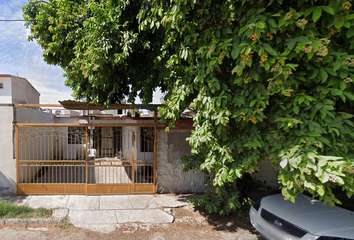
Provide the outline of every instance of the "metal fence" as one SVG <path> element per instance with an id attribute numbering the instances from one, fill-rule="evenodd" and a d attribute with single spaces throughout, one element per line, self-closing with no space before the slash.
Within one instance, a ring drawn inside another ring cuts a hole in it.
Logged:
<path id="1" fill-rule="evenodd" d="M 32 124 L 15 124 L 16 132 L 17 187 L 18 194 L 117 194 L 142 193 L 156 193 L 156 124 Z"/>

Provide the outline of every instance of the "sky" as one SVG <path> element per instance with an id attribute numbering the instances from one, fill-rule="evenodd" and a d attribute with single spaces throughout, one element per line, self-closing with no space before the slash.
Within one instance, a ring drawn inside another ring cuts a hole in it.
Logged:
<path id="1" fill-rule="evenodd" d="M 58 100 L 63 100 L 74 99 L 71 95 L 73 91 L 64 85 L 65 79 L 63 76 L 64 71 L 58 66 L 48 65 L 43 59 L 42 53 L 43 51 L 36 41 L 27 41 L 30 30 L 24 26 L 25 21 L 9 22 L 0 21 L 0 74 L 8 74 L 25 78 L 40 92 L 40 104 L 58 104 Z M 14 20 L 23 19 L 22 6 L 26 4 L 28 0 L 0 0 L 0 20 Z M 154 93 L 153 103 L 160 103 L 161 92 Z M 139 99 L 137 99 L 136 103 L 140 103 Z"/>

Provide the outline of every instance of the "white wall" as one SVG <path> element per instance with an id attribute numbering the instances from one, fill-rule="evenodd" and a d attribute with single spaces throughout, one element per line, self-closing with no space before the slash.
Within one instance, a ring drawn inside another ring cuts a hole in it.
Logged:
<path id="1" fill-rule="evenodd" d="M 13 106 L 0 106 L 0 110 L 2 127 L 0 129 L 0 195 L 12 195 L 16 194 L 16 162 L 14 154 L 13 139 L 13 128 L 12 124 L 13 120 Z"/>
<path id="2" fill-rule="evenodd" d="M 11 78 L 0 78 L 0 83 L 4 84 L 3 85 L 3 89 L 0 89 L 0 103 L 12 103 L 12 87 Z"/>
<path id="3" fill-rule="evenodd" d="M 153 164 L 154 154 L 154 150 L 152 147 L 152 152 L 142 152 L 141 149 L 141 129 L 139 126 L 137 130 L 136 144 L 137 152 L 137 157 L 136 155 L 137 160 L 144 160 L 144 163 L 149 164 Z M 151 143 L 153 147 L 154 145 L 154 141 L 152 138 Z M 154 135 L 154 132 L 153 133 Z"/>
<path id="4" fill-rule="evenodd" d="M 79 156 L 80 152 L 79 150 L 83 148 L 85 144 L 68 144 L 68 136 L 67 127 L 63 127 L 61 128 L 60 129 L 60 138 L 58 139 L 59 151 L 61 151 L 57 154 L 60 156 L 60 159 L 75 159 Z M 59 117 L 55 118 L 55 123 L 60 123 L 64 124 L 67 123 L 78 124 L 79 122 L 79 118 L 62 117 Z"/>

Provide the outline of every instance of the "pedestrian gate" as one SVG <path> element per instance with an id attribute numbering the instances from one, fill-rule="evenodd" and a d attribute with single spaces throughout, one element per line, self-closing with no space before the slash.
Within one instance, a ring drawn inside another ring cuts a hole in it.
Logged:
<path id="1" fill-rule="evenodd" d="M 131 124 L 41 124 L 15 123 L 16 135 L 17 184 L 17 194 L 84 194 L 89 195 L 110 194 L 156 193 L 156 124 L 143 124 L 139 123 Z"/>

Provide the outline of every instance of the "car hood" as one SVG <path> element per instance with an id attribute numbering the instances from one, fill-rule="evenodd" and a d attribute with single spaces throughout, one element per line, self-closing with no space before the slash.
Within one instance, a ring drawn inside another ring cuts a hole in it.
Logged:
<path id="1" fill-rule="evenodd" d="M 300 194 L 294 203 L 289 201 L 285 201 L 283 195 L 279 194 L 278 195 L 274 195 L 263 198 L 261 202 L 261 207 L 265 209 L 279 217 L 308 231 L 309 233 L 320 236 L 332 236 L 348 238 L 354 238 L 354 212 L 338 207 L 332 207 L 329 205 L 324 205 L 322 201 L 311 199 L 310 197 Z"/>

